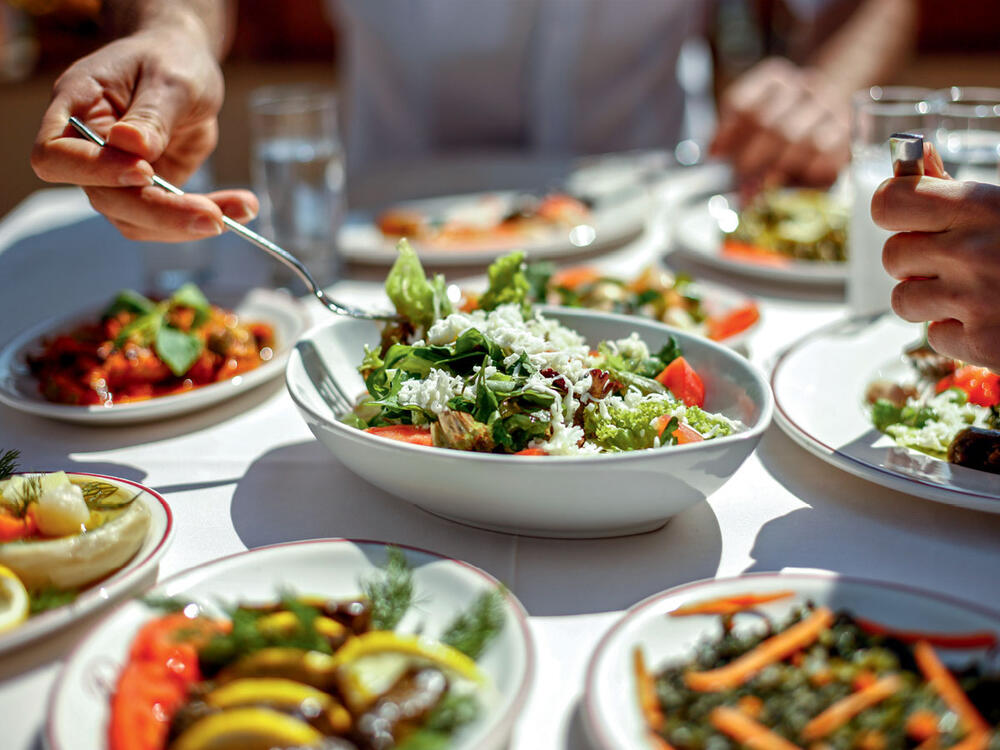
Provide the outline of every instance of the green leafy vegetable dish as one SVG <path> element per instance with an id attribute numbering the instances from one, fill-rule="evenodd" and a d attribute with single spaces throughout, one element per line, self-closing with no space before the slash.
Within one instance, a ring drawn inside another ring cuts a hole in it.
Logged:
<path id="1" fill-rule="evenodd" d="M 136 635 L 113 695 L 108 730 L 109 750 L 145 749 L 208 750 L 226 748 L 322 748 L 332 750 L 442 750 L 452 746 L 457 732 L 478 719 L 498 694 L 477 663 L 506 624 L 502 589 L 486 589 L 462 611 L 456 611 L 439 637 L 396 630 L 402 618 L 422 600 L 404 553 L 390 546 L 384 566 L 359 581 L 359 596 L 342 599 L 284 593 L 275 601 L 229 607 L 224 618 L 211 616 L 197 603 L 173 599 L 146 599 L 146 605 L 166 613 L 145 623 Z"/>
<path id="2" fill-rule="evenodd" d="M 399 257 L 387 277 L 386 289 L 403 321 L 385 326 L 379 348 L 366 350 L 360 369 L 368 393 L 344 421 L 370 433 L 415 444 L 470 451 L 531 455 L 577 455 L 653 449 L 717 438 L 742 429 L 739 423 L 705 410 L 705 384 L 684 358 L 675 338 L 654 352 L 636 334 L 590 346 L 581 335 L 531 307 L 523 254 L 518 251 L 497 260 L 489 269 L 489 287 L 478 301 L 478 309 L 467 312 L 453 310 L 443 277 L 427 278 L 415 253 L 404 240 L 399 243 Z"/>

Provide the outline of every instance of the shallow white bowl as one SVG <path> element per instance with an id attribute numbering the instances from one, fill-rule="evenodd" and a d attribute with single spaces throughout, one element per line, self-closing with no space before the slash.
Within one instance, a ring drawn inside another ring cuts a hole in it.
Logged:
<path id="1" fill-rule="evenodd" d="M 947 633 L 1000 632 L 1000 613 L 937 594 L 901 585 L 838 577 L 832 574 L 790 574 L 765 573 L 685 584 L 655 595 L 633 606 L 605 635 L 591 659 L 587 672 L 583 711 L 586 727 L 596 747 L 606 750 L 651 750 L 637 702 L 633 665 L 633 650 L 640 647 L 651 670 L 658 671 L 668 663 L 684 661 L 692 656 L 698 642 L 721 635 L 719 616 L 668 617 L 668 613 L 686 604 L 736 595 L 792 590 L 797 596 L 760 606 L 759 610 L 779 619 L 807 600 L 839 610 L 846 609 L 855 614 L 898 629 Z M 984 649 L 941 650 L 942 658 L 960 664 L 986 656 Z"/>
<path id="2" fill-rule="evenodd" d="M 274 600 L 285 589 L 343 599 L 360 594 L 359 580 L 375 572 L 386 558 L 386 545 L 381 542 L 329 539 L 291 543 L 261 548 L 213 561 L 170 578 L 149 592 L 157 595 L 189 598 L 209 607 L 240 602 Z M 51 695 L 45 739 L 50 750 L 103 750 L 106 746 L 110 696 L 136 631 L 156 614 L 138 600 L 121 606 L 82 641 L 68 659 Z M 534 653 L 524 608 L 509 591 L 504 599 L 505 627 L 477 662 L 497 692 L 492 701 L 484 707 L 480 718 L 455 736 L 454 750 L 498 750 L 506 745 L 515 719 L 525 700 L 534 668 Z M 412 567 L 416 602 L 396 629 L 402 632 L 422 632 L 434 637 L 441 633 L 459 612 L 465 609 L 482 593 L 500 585 L 493 577 L 472 565 L 399 544 Z"/>
<path id="3" fill-rule="evenodd" d="M 84 588 L 73 602 L 39 614 L 12 630 L 0 634 L 0 654 L 22 647 L 31 641 L 40 639 L 88 616 L 99 609 L 108 606 L 129 593 L 149 585 L 154 581 L 159 562 L 172 540 L 174 529 L 171 511 L 163 497 L 149 488 L 128 480 L 88 473 L 67 472 L 69 477 L 88 481 L 97 480 L 114 484 L 139 494 L 134 501 L 143 504 L 149 513 L 150 521 L 145 539 L 133 557 L 122 567 L 96 584 Z"/>
<path id="4" fill-rule="evenodd" d="M 26 360 L 28 353 L 38 350 L 41 340 L 98 316 L 106 305 L 41 323 L 21 333 L 0 350 L 0 402 L 17 410 L 58 420 L 88 424 L 118 424 L 147 422 L 177 416 L 199 410 L 237 396 L 280 375 L 292 344 L 308 326 L 308 316 L 301 304 L 287 294 L 265 289 L 254 289 L 232 305 L 225 304 L 246 321 L 268 323 L 274 327 L 276 342 L 272 359 L 251 370 L 229 379 L 207 385 L 182 393 L 106 406 L 76 406 L 48 401 L 39 393 L 38 382 L 29 372 Z"/>
<path id="5" fill-rule="evenodd" d="M 365 346 L 378 344 L 378 330 L 372 322 L 341 319 L 309 331 L 291 354 L 285 376 L 288 390 L 313 433 L 348 467 L 373 484 L 435 514 L 480 527 L 511 533 L 558 537 L 604 537 L 651 531 L 684 509 L 706 498 L 731 476 L 753 450 L 771 419 L 773 400 L 764 376 L 753 364 L 726 347 L 651 321 L 591 311 L 549 308 L 545 313 L 581 333 L 588 342 L 623 338 L 636 330 L 654 352 L 675 335 L 685 356 L 706 383 L 707 409 L 744 422 L 747 430 L 725 438 L 662 449 L 578 457 L 527 457 L 456 451 L 407 444 L 379 437 L 340 423 L 317 389 L 319 374 L 304 365 L 301 352 L 312 346 L 331 380 L 353 399 L 364 392 L 364 383 L 356 370 Z"/>

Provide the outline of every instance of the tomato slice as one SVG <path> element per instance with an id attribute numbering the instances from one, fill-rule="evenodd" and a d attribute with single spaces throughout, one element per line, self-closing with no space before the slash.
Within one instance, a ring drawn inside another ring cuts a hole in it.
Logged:
<path id="1" fill-rule="evenodd" d="M 684 424 L 679 424 L 672 434 L 676 439 L 678 445 L 690 444 L 704 441 L 704 437 L 692 428 Z"/>
<path id="2" fill-rule="evenodd" d="M 388 425 L 366 428 L 365 432 L 398 441 L 415 445 L 433 446 L 430 428 L 412 425 Z"/>
<path id="3" fill-rule="evenodd" d="M 553 275 L 550 282 L 553 286 L 560 287 L 564 287 L 571 290 L 575 290 L 584 285 L 592 283 L 602 278 L 603 274 L 595 268 L 590 266 L 579 266 L 559 270 Z"/>
<path id="4" fill-rule="evenodd" d="M 722 255 L 736 260 L 759 265 L 778 267 L 785 267 L 790 264 L 791 259 L 775 251 L 766 248 L 728 240 L 724 240 L 722 247 Z"/>
<path id="5" fill-rule="evenodd" d="M 936 392 L 940 393 L 950 388 L 959 388 L 967 394 L 969 402 L 975 404 L 986 407 L 1000 405 L 1000 376 L 986 368 L 969 365 L 957 369 L 954 373 L 943 378 L 936 384 Z"/>
<path id="6" fill-rule="evenodd" d="M 548 455 L 544 450 L 537 448 L 527 448 L 520 451 L 515 452 L 514 455 L 527 456 L 543 456 Z"/>
<path id="7" fill-rule="evenodd" d="M 706 321 L 707 330 L 709 338 L 716 341 L 723 340 L 744 331 L 754 325 L 759 319 L 760 315 L 758 307 L 754 302 L 718 316 L 711 316 Z"/>
<path id="8" fill-rule="evenodd" d="M 686 361 L 683 357 L 678 357 L 665 367 L 663 371 L 655 379 L 670 390 L 672 394 L 688 406 L 703 406 L 705 401 L 705 388 L 703 382 L 696 372 Z"/>

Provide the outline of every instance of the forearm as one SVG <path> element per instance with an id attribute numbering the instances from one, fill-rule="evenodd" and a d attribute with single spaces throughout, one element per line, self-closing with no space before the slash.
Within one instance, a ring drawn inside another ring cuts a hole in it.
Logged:
<path id="1" fill-rule="evenodd" d="M 106 25 L 112 34 L 117 37 L 157 28 L 176 28 L 202 39 L 215 56 L 221 59 L 230 46 L 235 19 L 235 0 L 105 0 L 102 10 Z"/>
<path id="2" fill-rule="evenodd" d="M 866 0 L 844 26 L 818 50 L 811 62 L 846 94 L 867 86 L 887 82 L 910 53 L 916 33 L 918 10 L 916 0 Z"/>

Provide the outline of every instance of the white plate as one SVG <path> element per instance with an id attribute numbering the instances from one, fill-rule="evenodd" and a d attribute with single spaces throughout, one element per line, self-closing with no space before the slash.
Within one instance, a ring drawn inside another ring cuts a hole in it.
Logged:
<path id="1" fill-rule="evenodd" d="M 828 463 L 877 484 L 935 501 L 1000 514 L 1000 478 L 995 474 L 958 466 L 899 445 L 873 427 L 864 404 L 865 389 L 872 380 L 900 374 L 904 348 L 920 336 L 920 326 L 905 323 L 889 313 L 878 316 L 854 318 L 832 324 L 802 338 L 780 356 L 770 378 L 776 402 L 776 421 L 792 439 Z"/>
<path id="2" fill-rule="evenodd" d="M 719 225 L 720 212 L 733 211 L 729 207 L 733 198 L 732 194 L 716 193 L 707 196 L 703 193 L 685 199 L 672 209 L 671 234 L 679 248 L 691 254 L 702 263 L 731 273 L 774 281 L 826 286 L 845 283 L 847 276 L 847 262 L 811 262 L 790 259 L 781 265 L 769 265 L 743 260 L 725 255 L 722 251 L 723 233 Z"/>
<path id="3" fill-rule="evenodd" d="M 150 593 L 172 597 L 188 597 L 203 605 L 272 600 L 285 588 L 292 587 L 297 591 L 345 598 L 359 595 L 359 579 L 374 572 L 386 559 L 385 544 L 378 542 L 343 540 L 317 540 L 266 547 L 220 559 L 179 574 L 159 585 Z M 52 692 L 46 731 L 47 746 L 52 750 L 103 750 L 106 746 L 110 695 L 134 635 L 142 624 L 156 615 L 140 602 L 132 601 L 119 608 L 87 636 L 70 656 Z M 505 598 L 505 627 L 477 662 L 498 692 L 478 720 L 456 736 L 455 750 L 497 750 L 506 744 L 513 724 L 526 697 L 534 668 L 534 653 L 525 610 L 509 592 Z M 479 594 L 501 585 L 491 576 L 472 565 L 400 545 L 413 569 L 416 599 L 421 605 L 412 607 L 397 629 L 413 633 L 418 627 L 431 636 L 441 633 L 458 612 L 470 606 Z"/>
<path id="4" fill-rule="evenodd" d="M 624 193 L 621 200 L 601 203 L 591 211 L 590 219 L 574 228 L 556 228 L 535 237 L 444 248 L 410 241 L 425 264 L 442 266 L 477 265 L 487 263 L 516 249 L 523 249 L 534 259 L 570 256 L 625 242 L 642 231 L 649 213 L 650 201 L 644 190 Z M 337 241 L 341 256 L 350 261 L 374 264 L 392 264 L 397 257 L 396 238 L 386 238 L 377 227 L 374 212 L 354 212 L 349 215 L 339 231 Z M 392 207 L 434 215 L 485 199 L 507 204 L 518 194 L 512 191 L 491 191 L 401 202 Z"/>
<path id="5" fill-rule="evenodd" d="M 9 342 L 0 353 L 0 402 L 17 410 L 59 420 L 89 424 L 116 424 L 145 422 L 176 416 L 205 408 L 243 393 L 280 375 L 294 342 L 308 326 L 309 320 L 303 307 L 289 295 L 265 289 L 254 289 L 232 307 L 244 320 L 266 322 L 275 328 L 276 344 L 273 359 L 254 369 L 232 378 L 178 394 L 109 406 L 76 406 L 49 402 L 40 395 L 37 382 L 27 369 L 26 354 L 37 349 L 43 338 L 97 317 L 106 305 L 45 322 L 26 330 Z"/>
<path id="6" fill-rule="evenodd" d="M 150 513 L 150 523 L 144 542 L 129 562 L 113 574 L 96 584 L 84 589 L 72 603 L 48 611 L 31 618 L 19 627 L 0 635 L 0 655 L 50 634 L 111 604 L 125 595 L 153 581 L 160 561 L 173 537 L 173 523 L 171 511 L 165 500 L 156 492 L 135 482 L 96 474 L 67 472 L 68 476 L 103 481 L 142 492 L 133 502 L 142 503 Z"/>
<path id="7" fill-rule="evenodd" d="M 848 608 L 852 613 L 898 629 L 953 633 L 1000 632 L 1000 613 L 939 595 L 904 586 L 821 574 L 791 574 L 763 573 L 725 579 L 701 581 L 676 587 L 639 602 L 603 637 L 589 663 L 583 709 L 587 730 L 597 747 L 608 750 L 651 750 L 638 707 L 633 668 L 633 649 L 641 647 L 650 669 L 658 671 L 667 664 L 691 658 L 700 639 L 719 637 L 721 630 L 718 616 L 689 616 L 673 619 L 667 614 L 685 604 L 737 595 L 793 590 L 798 596 L 759 606 L 760 610 L 779 620 L 807 600 L 839 610 Z M 942 658 L 955 658 L 959 664 L 975 658 L 986 658 L 983 649 L 942 650 Z"/>
<path id="8" fill-rule="evenodd" d="M 579 309 L 545 308 L 546 315 L 579 332 L 589 343 L 623 338 L 635 330 L 654 352 L 675 336 L 686 357 L 706 384 L 707 409 L 744 422 L 748 429 L 727 437 L 665 449 L 585 456 L 526 457 L 461 451 L 412 445 L 372 435 L 339 422 L 321 394 L 320 385 L 325 375 L 353 399 L 364 393 L 364 384 L 356 369 L 365 345 L 376 346 L 379 340 L 378 329 L 372 322 L 341 319 L 312 329 L 302 339 L 290 357 L 286 373 L 287 388 L 311 430 L 339 460 L 367 481 L 428 511 L 461 522 L 502 532 L 557 537 L 603 537 L 645 532 L 662 526 L 670 517 L 704 499 L 727 481 L 754 449 L 771 418 L 773 399 L 764 377 L 756 367 L 730 348 L 652 321 Z"/>

